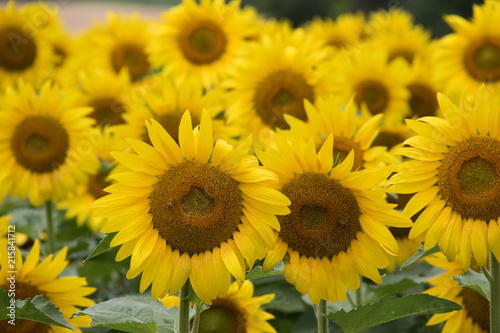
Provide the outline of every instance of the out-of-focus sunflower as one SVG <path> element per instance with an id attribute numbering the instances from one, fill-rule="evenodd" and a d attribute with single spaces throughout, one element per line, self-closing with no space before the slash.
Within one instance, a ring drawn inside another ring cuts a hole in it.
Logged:
<path id="1" fill-rule="evenodd" d="M 39 263 L 40 247 L 37 239 L 24 262 L 21 253 L 16 246 L 15 251 L 15 269 L 11 268 L 9 264 L 6 239 L 0 239 L 0 263 L 1 267 L 0 276 L 0 289 L 9 290 L 11 271 L 15 270 L 16 278 L 15 299 L 22 300 L 40 295 L 47 300 L 53 303 L 63 314 L 65 319 L 75 328 L 77 332 L 81 332 L 80 327 L 91 327 L 91 317 L 85 316 L 70 318 L 75 312 L 81 311 L 78 307 L 88 307 L 96 304 L 86 296 L 96 291 L 94 287 L 87 287 L 86 279 L 82 277 L 68 276 L 57 278 L 68 264 L 66 258 L 67 248 L 63 248 L 55 257 L 51 254 Z M 0 332 L 37 332 L 66 333 L 73 332 L 72 330 L 38 322 L 17 319 L 14 327 L 5 320 L 0 321 Z"/>
<path id="2" fill-rule="evenodd" d="M 130 109 L 128 101 L 127 95 L 131 93 L 131 84 L 130 77 L 125 69 L 116 75 L 101 69 L 92 69 L 88 71 L 80 73 L 79 80 L 81 86 L 82 92 L 80 103 L 83 105 L 92 107 L 93 111 L 88 116 L 96 120 L 96 126 L 103 129 L 105 127 L 119 127 L 125 123 L 124 116 Z"/>
<path id="3" fill-rule="evenodd" d="M 482 5 L 473 4 L 473 18 L 469 21 L 457 15 L 447 15 L 445 19 L 455 32 L 443 37 L 440 41 L 440 46 L 436 54 L 436 73 L 439 84 L 439 89 L 452 98 L 457 103 L 463 93 L 474 95 L 483 82 L 490 91 L 500 92 L 500 30 L 497 25 L 500 20 L 500 2 L 494 1 L 487 1 Z"/>
<path id="4" fill-rule="evenodd" d="M 145 124 L 146 120 L 154 119 L 161 124 L 174 140 L 178 143 L 179 127 L 180 120 L 185 110 L 190 110 L 192 122 L 194 127 L 200 125 L 202 110 L 204 109 L 208 111 L 212 119 L 213 130 L 216 140 L 220 138 L 232 144 L 238 142 L 233 138 L 241 134 L 233 127 L 227 126 L 222 115 L 224 110 L 224 102 L 220 90 L 215 89 L 206 92 L 201 85 L 192 83 L 181 82 L 177 83 L 161 74 L 162 78 L 153 85 L 141 99 L 133 101 L 129 112 L 123 116 L 127 122 L 120 130 L 122 137 L 128 137 L 138 139 L 147 143 L 151 144 Z"/>
<path id="5" fill-rule="evenodd" d="M 266 321 L 274 318 L 274 316 L 260 309 L 261 305 L 268 303 L 274 299 L 275 294 L 268 294 L 257 297 L 253 297 L 254 287 L 251 281 L 247 280 L 240 286 L 236 282 L 232 283 L 226 294 L 219 294 L 212 302 L 211 307 L 201 313 L 198 332 L 251 332 L 274 333 L 277 331 Z M 179 298 L 176 296 L 168 296 L 159 300 L 165 305 L 165 307 L 179 306 Z"/>
<path id="6" fill-rule="evenodd" d="M 434 68 L 432 63 L 426 63 L 421 57 L 417 56 L 414 59 L 411 65 L 410 72 L 410 79 L 407 88 L 410 94 L 408 101 L 410 112 L 407 118 L 418 118 L 428 116 L 433 116 L 442 115 L 439 113 L 439 108 L 437 100 L 437 85 L 435 81 Z"/>
<path id="7" fill-rule="evenodd" d="M 333 157 L 337 164 L 343 161 L 352 150 L 354 151 L 354 162 L 352 171 L 378 166 L 382 166 L 398 162 L 398 159 L 387 151 L 385 147 L 380 147 L 371 146 L 373 140 L 377 135 L 383 115 L 379 114 L 374 116 L 361 117 L 359 114 L 353 98 L 344 106 L 333 94 L 325 98 L 318 98 L 316 109 L 309 101 L 305 101 L 305 110 L 307 114 L 308 121 L 304 122 L 299 119 L 293 117 L 285 114 L 285 118 L 289 125 L 298 129 L 295 133 L 300 133 L 305 141 L 313 137 L 317 152 L 331 133 L 334 137 Z M 292 131 L 282 131 L 282 135 L 291 135 Z"/>
<path id="8" fill-rule="evenodd" d="M 458 107 L 444 95 L 440 94 L 438 100 L 444 118 L 434 117 L 425 117 L 418 120 L 406 120 L 407 124 L 418 134 L 406 140 L 404 144 L 410 146 L 399 149 L 399 153 L 413 160 L 400 164 L 399 172 L 389 180 L 393 185 L 390 191 L 396 193 L 416 193 L 406 206 L 403 212 L 410 216 L 425 208 L 415 223 L 409 235 L 412 239 L 427 230 L 424 248 L 429 249 L 437 242 L 449 261 L 453 261 L 457 255 L 464 268 L 469 268 L 471 252 L 481 266 L 486 266 L 490 248 L 496 257 L 500 258 L 500 188 L 500 148 L 498 115 L 500 106 L 498 95 L 489 95 L 484 85 L 476 97 L 474 106 L 463 104 Z"/>
<path id="9" fill-rule="evenodd" d="M 223 140 L 218 140 L 214 145 L 211 118 L 208 112 L 203 112 L 200 125 L 193 132 L 190 114 L 187 110 L 181 119 L 179 133 L 179 146 L 160 124 L 154 120 L 147 124 L 149 136 L 153 146 L 134 139 L 127 140 L 136 154 L 114 151 L 113 156 L 130 170 L 113 176 L 117 183 L 104 189 L 111 194 L 96 200 L 96 206 L 101 207 L 97 215 L 110 218 L 103 227 L 102 232 L 118 232 L 111 242 L 111 246 L 121 245 L 116 258 L 120 261 L 131 255 L 131 263 L 127 278 L 134 278 L 142 272 L 140 288 L 142 293 L 152 282 L 152 299 L 175 293 L 189 280 L 200 299 L 208 305 L 217 295 L 227 293 L 231 273 L 240 283 L 245 279 L 245 266 L 252 267 L 256 259 L 264 257 L 267 250 L 275 247 L 275 239 L 272 230 L 280 227 L 274 214 L 287 214 L 290 201 L 276 189 L 277 175 L 260 167 L 257 158 L 247 154 L 251 144 L 251 137 L 234 149 Z"/>
<path id="10" fill-rule="evenodd" d="M 320 18 L 316 18 L 306 27 L 307 31 L 326 46 L 332 47 L 336 49 L 356 47 L 366 35 L 365 26 L 365 18 L 363 13 L 360 12 L 355 14 L 342 14 L 333 21 L 331 18 L 324 19 Z"/>
<path id="11" fill-rule="evenodd" d="M 246 42 L 246 38 L 253 39 L 257 34 L 256 28 L 259 26 L 248 13 L 239 9 L 240 1 L 233 0 L 226 4 L 224 0 L 205 0 L 198 3 L 193 0 L 183 0 L 182 3 L 170 9 L 162 15 L 163 22 L 157 25 L 155 33 L 148 47 L 148 51 L 152 64 L 156 67 L 163 67 L 166 72 L 185 81 L 186 79 L 201 82 L 207 89 L 226 75 L 237 54 Z"/>
<path id="12" fill-rule="evenodd" d="M 457 333 L 461 332 L 480 333 L 486 333 L 490 332 L 490 317 L 489 302 L 484 296 L 470 288 L 460 286 L 458 282 L 452 277 L 463 275 L 464 271 L 460 262 L 457 260 L 449 262 L 442 253 L 437 253 L 425 258 L 428 263 L 436 267 L 444 269 L 445 273 L 427 281 L 434 286 L 426 290 L 425 293 L 450 300 L 462 306 L 463 310 L 454 311 L 441 314 L 434 314 L 425 325 L 429 326 L 445 322 L 442 332 L 447 333 Z M 477 265 L 470 267 L 477 272 L 480 271 Z"/>
<path id="13" fill-rule="evenodd" d="M 288 126 L 284 118 L 285 113 L 305 121 L 307 117 L 304 107 L 304 98 L 314 103 L 318 97 L 326 95 L 331 86 L 327 81 L 328 73 L 324 72 L 319 72 L 315 69 L 324 59 L 327 53 L 319 41 L 315 40 L 302 29 L 283 29 L 279 34 L 263 36 L 261 41 L 248 46 L 242 53 L 232 76 L 225 82 L 225 87 L 230 91 L 227 96 L 228 104 L 227 115 L 229 123 L 244 124 L 250 133 L 254 134 L 257 144 L 263 145 L 271 140 L 269 130 L 277 128 L 287 128 Z"/>
<path id="14" fill-rule="evenodd" d="M 32 204 L 37 206 L 48 200 L 56 201 L 66 197 L 75 191 L 78 184 L 86 181 L 87 174 L 95 171 L 98 167 L 98 159 L 89 151 L 92 151 L 92 142 L 88 137 L 94 120 L 86 117 L 91 111 L 90 107 L 77 107 L 78 94 L 70 89 L 63 90 L 49 81 L 45 82 L 38 92 L 31 86 L 23 81 L 19 81 L 16 89 L 8 88 L 0 106 L 0 122 L 4 128 L 0 134 L 0 163 L 2 167 L 0 173 L 0 194 L 2 198 L 7 194 L 24 198 L 28 197 Z"/>
<path id="15" fill-rule="evenodd" d="M 42 29 L 29 20 L 33 5 L 26 5 L 21 8 L 17 8 L 15 1 L 11 0 L 7 3 L 5 8 L 0 7 L 0 91 L 4 90 L 7 86 L 15 84 L 17 80 L 22 79 L 31 82 L 38 87 L 45 78 L 49 77 L 54 63 L 54 58 L 51 49 L 48 37 L 50 33 L 50 29 Z"/>
<path id="16" fill-rule="evenodd" d="M 378 268 L 384 268 L 389 264 L 383 249 L 398 254 L 398 247 L 396 241 L 385 224 L 400 227 L 408 227 L 412 225 L 411 220 L 395 210 L 385 200 L 385 190 L 377 187 L 390 175 L 391 171 L 390 167 L 368 169 L 352 172 L 354 161 L 354 152 L 350 152 L 343 162 L 334 167 L 333 147 L 335 138 L 330 134 L 317 154 L 313 138 L 305 142 L 300 134 L 296 133 L 290 143 L 277 134 L 273 134 L 277 150 L 255 151 L 263 165 L 277 173 L 280 181 L 279 188 L 291 201 L 291 214 L 277 217 L 281 228 L 277 234 L 277 247 L 269 252 L 262 269 L 268 271 L 288 253 L 289 257 L 285 259 L 285 278 L 302 294 L 308 294 L 313 304 L 318 304 L 321 298 L 333 302 L 340 300 L 345 301 L 347 288 L 353 291 L 360 287 L 359 273 L 377 283 L 382 283 Z"/>
<path id="17" fill-rule="evenodd" d="M 349 57 L 345 57 L 342 53 L 332 61 L 332 65 L 337 71 L 336 81 L 334 87 L 336 94 L 341 95 L 346 102 L 351 96 L 355 95 L 355 100 L 360 109 L 364 104 L 373 115 L 383 113 L 386 123 L 399 123 L 409 112 L 407 102 L 409 95 L 406 85 L 409 83 L 409 67 L 405 60 L 398 58 L 389 63 L 387 52 L 380 50 L 374 50 L 371 52 L 358 52 L 352 53 Z"/>
<path id="18" fill-rule="evenodd" d="M 138 81 L 152 68 L 146 52 L 146 48 L 147 44 L 151 38 L 152 28 L 152 23 L 148 20 L 141 18 L 139 14 L 135 13 L 129 16 L 121 16 L 114 13 L 107 13 L 106 22 L 97 22 L 78 39 L 75 46 L 79 51 L 71 66 L 77 72 L 84 68 L 96 68 L 103 69 L 116 74 L 123 70 L 127 71 L 130 77 L 132 82 Z"/>

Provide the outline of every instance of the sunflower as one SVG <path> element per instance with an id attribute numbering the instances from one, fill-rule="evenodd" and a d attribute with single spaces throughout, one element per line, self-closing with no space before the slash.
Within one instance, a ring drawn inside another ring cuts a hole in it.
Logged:
<path id="1" fill-rule="evenodd" d="M 398 253 L 397 243 L 385 224 L 396 227 L 408 227 L 412 225 L 411 220 L 392 208 L 396 205 L 385 203 L 385 190 L 377 186 L 391 174 L 391 167 L 365 169 L 361 171 L 352 172 L 355 154 L 352 150 L 343 162 L 334 166 L 333 148 L 335 137 L 330 133 L 317 154 L 313 139 L 308 139 L 307 144 L 299 133 L 293 133 L 296 129 L 292 127 L 292 142 L 287 142 L 278 134 L 273 134 L 277 149 L 266 151 L 255 150 L 262 164 L 278 174 L 280 190 L 291 200 L 290 215 L 278 216 L 281 229 L 276 233 L 277 241 L 276 248 L 268 253 L 262 269 L 267 271 L 283 258 L 288 251 L 289 257 L 285 259 L 285 278 L 302 294 L 308 294 L 313 304 L 317 304 L 323 299 L 333 302 L 340 300 L 345 301 L 347 288 L 353 291 L 360 287 L 359 273 L 377 283 L 382 283 L 378 268 L 385 268 L 389 263 L 384 253 L 384 249 L 393 253 Z"/>
<path id="2" fill-rule="evenodd" d="M 92 142 L 88 136 L 93 121 L 85 116 L 91 112 L 90 108 L 76 106 L 77 95 L 75 91 L 62 89 L 48 81 L 43 84 L 39 92 L 23 81 L 19 81 L 16 90 L 8 88 L 0 106 L 0 122 L 3 127 L 0 137 L 0 163 L 2 167 L 0 173 L 0 198 L 7 194 L 24 198 L 28 197 L 32 204 L 37 206 L 48 200 L 56 201 L 75 191 L 76 185 L 86 181 L 86 174 L 94 172 L 98 167 L 98 162 L 95 156 L 89 153 L 92 149 Z"/>
<path id="3" fill-rule="evenodd" d="M 151 65 L 146 52 L 146 46 L 151 38 L 152 28 L 152 24 L 150 21 L 143 19 L 136 13 L 129 16 L 120 16 L 114 13 L 109 13 L 105 23 L 99 22 L 89 29 L 78 39 L 76 47 L 80 52 L 72 65 L 76 72 L 84 68 L 97 68 L 106 70 L 112 73 L 118 74 L 123 69 L 128 72 L 132 82 L 137 82 L 150 71 Z"/>
<path id="4" fill-rule="evenodd" d="M 458 107 L 444 95 L 438 94 L 439 106 L 445 118 L 433 117 L 425 117 L 418 120 L 406 120 L 407 124 L 418 134 L 405 141 L 408 146 L 400 149 L 399 153 L 413 160 L 401 164 L 398 173 L 389 180 L 393 184 L 390 191 L 396 193 L 417 193 L 406 205 L 404 213 L 411 216 L 425 207 L 409 234 L 411 239 L 427 231 L 424 248 L 429 249 L 437 242 L 449 261 L 453 261 L 457 256 L 465 269 L 469 266 L 472 252 L 480 266 L 486 266 L 490 248 L 496 257 L 500 259 L 500 228 L 497 224 L 500 220 L 500 144 L 497 120 L 500 106 L 498 96 L 489 95 L 484 85 L 478 93 L 473 106 L 462 104 Z"/>
<path id="5" fill-rule="evenodd" d="M 266 321 L 275 317 L 259 308 L 264 304 L 268 303 L 274 299 L 275 294 L 268 294 L 257 297 L 253 297 L 254 287 L 251 281 L 247 280 L 240 286 L 236 282 L 232 283 L 226 294 L 219 294 L 212 302 L 211 307 L 201 313 L 198 332 L 259 332 L 266 333 L 270 332 L 274 333 L 277 331 Z M 175 296 L 168 296 L 159 300 L 167 307 L 179 306 L 179 297 Z"/>
<path id="6" fill-rule="evenodd" d="M 284 119 L 285 112 L 305 121 L 307 117 L 304 107 L 304 98 L 314 103 L 318 97 L 326 95 L 331 87 L 327 80 L 329 73 L 316 70 L 327 54 L 320 42 L 314 39 L 302 29 L 291 30 L 285 26 L 275 34 L 263 36 L 261 41 L 248 46 L 244 51 L 232 75 L 225 83 L 225 87 L 230 91 L 227 96 L 228 103 L 227 116 L 230 124 L 242 124 L 247 127 L 249 132 L 255 135 L 256 141 L 262 145 L 270 140 L 269 130 L 277 128 L 287 128 L 288 126 Z"/>
<path id="7" fill-rule="evenodd" d="M 439 48 L 436 54 L 437 60 L 436 75 L 440 84 L 439 88 L 446 94 L 452 96 L 454 101 L 458 101 L 462 92 L 473 96 L 482 84 L 485 84 L 490 91 L 500 92 L 500 31 L 497 26 L 500 19 L 500 2 L 492 1 L 487 1 L 482 5 L 473 5 L 473 17 L 470 21 L 455 15 L 449 15 L 444 18 L 455 32 L 446 36 L 441 39 Z"/>
<path id="8" fill-rule="evenodd" d="M 314 36 L 315 39 L 321 40 L 324 45 L 337 49 L 342 48 L 356 47 L 366 35 L 365 28 L 365 18 L 363 12 L 359 12 L 355 14 L 343 14 L 337 17 L 334 22 L 331 18 L 324 19 L 320 18 L 315 18 L 306 28 L 309 33 Z"/>
<path id="9" fill-rule="evenodd" d="M 285 196 L 274 189 L 278 179 L 275 174 L 260 167 L 256 158 L 247 154 L 251 144 L 251 137 L 234 149 L 223 140 L 218 140 L 214 147 L 211 117 L 207 111 L 202 113 L 199 129 L 192 130 L 190 113 L 186 111 L 181 119 L 179 133 L 179 147 L 161 125 L 154 120 L 146 123 L 152 146 L 135 139 L 126 140 L 137 154 L 114 152 L 113 156 L 130 170 L 113 176 L 117 183 L 104 189 L 111 194 L 96 200 L 96 206 L 101 207 L 97 215 L 110 218 L 100 231 L 107 233 L 118 231 L 110 246 L 122 245 L 116 256 L 119 261 L 131 255 L 131 265 L 127 277 L 134 278 L 142 272 L 140 289 L 142 293 L 152 282 L 152 295 L 153 299 L 176 293 L 189 279 L 196 293 L 202 301 L 208 304 L 219 294 L 226 294 L 231 273 L 240 283 L 245 279 L 245 266 L 252 267 L 256 259 L 264 258 L 267 249 L 275 248 L 275 241 L 272 230 L 280 227 L 274 214 L 287 214 L 289 201 Z"/>
<path id="10" fill-rule="evenodd" d="M 181 80 L 190 79 L 202 83 L 207 89 L 227 75 L 228 70 L 236 55 L 246 42 L 245 38 L 253 38 L 257 35 L 255 23 L 248 19 L 254 17 L 239 9 L 240 1 L 234 0 L 225 5 L 225 0 L 204 0 L 199 4 L 192 0 L 183 0 L 182 3 L 170 9 L 162 15 L 163 22 L 158 25 L 155 33 L 149 45 L 148 50 L 152 64 L 157 67 L 163 67 L 169 75 L 178 76 Z"/>
<path id="11" fill-rule="evenodd" d="M 0 7 L 0 91 L 4 90 L 7 86 L 15 84 L 17 80 L 22 79 L 34 83 L 38 87 L 43 80 L 48 77 L 52 70 L 54 61 L 48 37 L 50 33 L 50 29 L 41 29 L 35 25 L 29 20 L 33 5 L 27 5 L 18 9 L 14 1 L 10 0 L 4 9 Z"/>
<path id="12" fill-rule="evenodd" d="M 353 171 L 359 170 L 376 166 L 381 166 L 399 162 L 396 157 L 388 153 L 385 147 L 380 147 L 371 146 L 373 140 L 376 136 L 383 116 L 381 114 L 373 116 L 362 117 L 358 115 L 358 111 L 353 98 L 344 106 L 335 96 L 331 95 L 325 98 L 318 98 L 316 109 L 308 100 L 304 101 L 308 120 L 307 123 L 286 114 L 285 119 L 291 126 L 300 129 L 295 133 L 300 133 L 305 141 L 313 138 L 317 152 L 330 134 L 334 134 L 334 145 L 333 150 L 334 160 L 338 163 L 344 160 L 351 151 L 354 151 L 354 158 Z M 281 131 L 281 135 L 291 135 L 292 131 Z"/>
<path id="13" fill-rule="evenodd" d="M 190 110 L 193 126 L 198 126 L 200 122 L 203 108 L 208 111 L 212 119 L 213 129 L 216 139 L 222 138 L 227 142 L 236 144 L 238 142 L 232 137 L 237 137 L 240 133 L 234 127 L 226 126 L 224 118 L 220 116 L 224 110 L 224 104 L 221 92 L 215 89 L 205 92 L 202 86 L 193 83 L 179 82 L 175 83 L 169 78 L 162 74 L 159 78 L 150 84 L 147 91 L 143 94 L 143 98 L 133 99 L 131 105 L 130 112 L 123 115 L 126 121 L 126 125 L 119 129 L 123 136 L 137 139 L 145 142 L 151 144 L 144 121 L 152 118 L 161 124 L 174 140 L 178 143 L 179 127 L 180 120 L 185 110 Z"/>
<path id="14" fill-rule="evenodd" d="M 389 63 L 387 51 L 379 50 L 369 50 L 372 52 L 354 52 L 347 58 L 343 53 L 333 59 L 331 67 L 336 69 L 338 74 L 336 78 L 334 92 L 342 97 L 346 102 L 354 93 L 356 104 L 361 108 L 364 104 L 373 115 L 382 113 L 385 117 L 385 122 L 390 123 L 396 123 L 401 121 L 409 112 L 407 104 L 409 93 L 406 86 L 409 82 L 409 67 L 405 60 L 399 58 L 394 60 Z"/>
<path id="15" fill-rule="evenodd" d="M 445 273 L 427 281 L 434 286 L 424 292 L 431 295 L 450 300 L 462 306 L 463 310 L 454 311 L 441 314 L 434 314 L 425 325 L 430 326 L 445 322 L 442 332 L 449 333 L 469 332 L 474 333 L 486 333 L 490 332 L 490 318 L 489 301 L 482 295 L 470 288 L 460 286 L 458 282 L 452 277 L 463 275 L 464 271 L 460 262 L 456 260 L 450 263 L 442 253 L 437 253 L 425 258 L 428 263 L 436 267 L 444 269 Z M 480 271 L 478 265 L 472 267 L 476 272 Z"/>
<path id="16" fill-rule="evenodd" d="M 56 277 L 61 274 L 68 263 L 66 259 L 67 251 L 66 246 L 55 257 L 51 254 L 39 263 L 40 247 L 37 239 L 34 244 L 27 258 L 23 261 L 21 253 L 16 246 L 15 251 L 15 299 L 23 300 L 27 298 L 32 298 L 41 294 L 46 300 L 52 302 L 63 314 L 65 319 L 75 328 L 77 332 L 81 332 L 80 327 L 91 327 L 91 317 L 85 316 L 70 318 L 74 313 L 80 311 L 76 306 L 87 307 L 96 304 L 86 296 L 96 291 L 94 287 L 87 287 L 87 283 L 85 278 L 72 276 Z M 5 320 L 0 321 L 0 331 L 5 332 L 72 332 L 71 330 L 38 322 L 17 319 L 15 328 Z M 0 244 L 0 262 L 1 266 L 0 277 L 0 288 L 10 291 L 10 278 L 13 270 L 9 264 L 6 239 L 1 239 Z"/>
<path id="17" fill-rule="evenodd" d="M 117 127 L 125 123 L 124 116 L 130 109 L 126 96 L 131 92 L 131 82 L 127 70 L 122 70 L 116 75 L 101 69 L 95 69 L 84 72 L 80 72 L 79 80 L 83 94 L 82 93 L 81 105 L 89 106 L 94 109 L 88 116 L 96 120 L 96 126 L 101 128 L 108 127 Z"/>

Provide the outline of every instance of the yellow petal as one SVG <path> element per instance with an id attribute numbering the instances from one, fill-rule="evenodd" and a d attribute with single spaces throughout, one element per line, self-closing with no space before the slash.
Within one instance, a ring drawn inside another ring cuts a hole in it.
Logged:
<path id="1" fill-rule="evenodd" d="M 149 137 L 154 147 L 160 151 L 166 158 L 167 160 L 172 161 L 171 164 L 179 163 L 183 161 L 182 153 L 180 148 L 175 141 L 162 126 L 155 120 L 151 118 L 151 124 L 146 121 L 146 125 L 148 130 Z"/>
<path id="2" fill-rule="evenodd" d="M 311 281 L 311 269 L 309 261 L 307 257 L 305 256 L 301 256 L 299 262 L 298 272 L 297 277 L 295 284 L 296 290 L 302 294 L 305 294 L 309 292 Z"/>
<path id="3" fill-rule="evenodd" d="M 379 222 L 366 215 L 362 215 L 359 220 L 363 231 L 364 232 L 390 250 L 392 253 L 397 254 L 399 250 L 398 245 L 394 237 L 386 226 Z"/>
<path id="4" fill-rule="evenodd" d="M 498 226 L 498 222 L 494 220 L 491 220 L 488 225 L 488 242 L 492 252 L 497 259 L 497 261 L 500 260 L 500 227 Z"/>
<path id="5" fill-rule="evenodd" d="M 194 159 L 196 157 L 195 142 L 192 126 L 191 117 L 189 111 L 186 110 L 183 115 L 180 122 L 179 129 L 179 141 L 180 147 L 185 158 L 188 160 Z"/>
<path id="6" fill-rule="evenodd" d="M 473 234 L 471 236 L 471 246 L 473 254 L 478 264 L 483 267 L 486 267 L 488 263 L 489 250 L 487 236 L 488 228 L 485 221 L 475 220 L 473 224 L 472 230 Z"/>
<path id="7" fill-rule="evenodd" d="M 213 139 L 212 120 L 209 113 L 204 109 L 203 110 L 200 125 L 200 133 L 198 139 L 198 150 L 199 156 L 201 163 L 207 163 L 209 159 L 212 154 L 213 146 Z"/>
<path id="8" fill-rule="evenodd" d="M 220 248 L 220 254 L 223 261 L 226 267 L 231 274 L 235 277 L 236 281 L 241 284 L 245 279 L 245 265 L 243 256 L 236 245 L 232 239 L 230 239 L 226 242 L 221 243 Z"/>

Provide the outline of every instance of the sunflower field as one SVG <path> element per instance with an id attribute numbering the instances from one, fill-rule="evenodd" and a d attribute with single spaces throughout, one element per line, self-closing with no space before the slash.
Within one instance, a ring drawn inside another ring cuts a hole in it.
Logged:
<path id="1" fill-rule="evenodd" d="M 500 0 L 471 5 L 472 17 L 443 16 L 453 31 L 439 38 L 415 22 L 413 15 L 398 6 L 371 12 L 345 13 L 334 19 L 316 17 L 296 27 L 288 20 L 268 17 L 238 0 L 183 0 L 158 15 L 158 20 L 112 12 L 77 35 L 69 33 L 54 2 L 17 3 L 11 0 L 0 5 L 0 332 L 44 333 L 55 332 L 207 333 L 414 332 L 500 332 Z"/>

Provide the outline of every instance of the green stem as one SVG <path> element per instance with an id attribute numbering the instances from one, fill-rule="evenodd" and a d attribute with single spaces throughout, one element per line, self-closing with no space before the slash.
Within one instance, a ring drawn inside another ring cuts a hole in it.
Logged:
<path id="1" fill-rule="evenodd" d="M 500 265 L 494 254 L 490 251 L 490 273 L 493 279 L 490 283 L 491 298 L 490 301 L 490 332 L 500 332 Z"/>
<path id="2" fill-rule="evenodd" d="M 203 303 L 199 302 L 201 303 L 196 304 L 196 309 L 194 321 L 193 326 L 191 333 L 198 333 L 200 321 L 201 313 L 201 309 L 203 305 Z"/>
<path id="3" fill-rule="evenodd" d="M 357 307 L 361 305 L 362 305 L 363 300 L 362 299 L 362 283 L 359 288 L 356 291 L 356 307 Z"/>
<path id="4" fill-rule="evenodd" d="M 180 296 L 179 315 L 179 333 L 189 333 L 189 303 L 190 305 L 189 298 L 189 293 L 190 283 L 188 279 L 184 285 L 181 290 Z"/>
<path id="5" fill-rule="evenodd" d="M 51 253 L 55 253 L 55 237 L 53 225 L 52 212 L 52 202 L 50 201 L 46 201 L 45 204 L 45 209 L 47 225 L 47 238 L 49 246 L 49 249 Z"/>
<path id="6" fill-rule="evenodd" d="M 326 333 L 328 332 L 328 328 L 327 307 L 327 301 L 323 299 L 321 299 L 319 305 L 320 306 L 315 305 L 315 311 L 317 319 L 318 329 L 318 333 Z"/>

